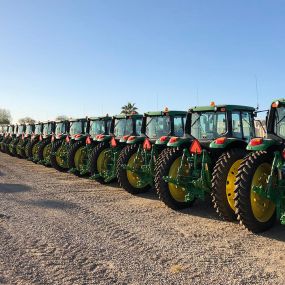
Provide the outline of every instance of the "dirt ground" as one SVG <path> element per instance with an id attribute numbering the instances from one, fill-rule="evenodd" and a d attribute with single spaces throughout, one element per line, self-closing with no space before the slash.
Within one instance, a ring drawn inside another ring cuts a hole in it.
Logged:
<path id="1" fill-rule="evenodd" d="M 192 208 L 178 212 L 169 209 L 162 204 L 153 192 L 135 197 L 118 188 L 116 184 L 102 185 L 84 178 L 78 178 L 70 174 L 63 173 L 0 153 L 0 284 L 157 284 L 232 284 L 285 284 L 285 228 L 277 224 L 272 230 L 259 236 L 251 234 L 236 223 L 229 223 L 219 220 L 211 206 L 210 200 L 205 202 L 196 202 Z"/>

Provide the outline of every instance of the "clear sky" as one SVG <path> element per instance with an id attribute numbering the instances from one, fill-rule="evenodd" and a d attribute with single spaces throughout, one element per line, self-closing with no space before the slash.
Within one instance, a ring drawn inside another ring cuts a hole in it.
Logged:
<path id="1" fill-rule="evenodd" d="M 285 83 L 285 0 L 279 0 L 132 0 L 49 0 L 43 1 L 33 0 L 0 0 L 0 107 L 9 108 L 15 121 L 24 116 L 30 116 L 39 120 L 53 119 L 56 115 L 63 114 L 75 117 L 90 115 L 114 114 L 120 112 L 120 107 L 130 101 L 136 103 L 141 112 L 165 108 L 185 110 L 194 105 L 207 105 L 211 102 L 257 105 L 256 78 L 258 83 L 260 108 L 267 108 L 273 98 L 284 97 Z"/>

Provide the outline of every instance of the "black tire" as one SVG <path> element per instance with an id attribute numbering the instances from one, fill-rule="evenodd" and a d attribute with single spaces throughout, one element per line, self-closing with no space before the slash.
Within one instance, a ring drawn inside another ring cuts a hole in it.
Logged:
<path id="1" fill-rule="evenodd" d="M 232 201 L 232 206 L 234 203 L 234 181 L 228 181 L 228 175 L 230 171 L 233 164 L 239 160 L 241 160 L 245 157 L 247 153 L 245 149 L 237 148 L 233 148 L 223 153 L 220 157 L 216 163 L 214 167 L 212 181 L 212 189 L 211 193 L 212 199 L 213 204 L 216 211 L 221 218 L 228 221 L 235 221 L 236 217 L 235 210 L 229 205 L 227 194 L 229 197 L 230 201 Z M 232 193 L 226 193 L 226 188 L 229 183 L 232 188 Z M 233 178 L 234 172 L 230 173 Z"/>
<path id="2" fill-rule="evenodd" d="M 51 166 L 57 170 L 61 172 L 65 172 L 68 171 L 68 168 L 64 168 L 60 166 L 57 162 L 56 155 L 56 153 L 60 147 L 61 147 L 64 142 L 63 140 L 57 140 L 57 141 L 53 143 L 52 151 L 50 156 Z"/>
<path id="3" fill-rule="evenodd" d="M 27 157 L 29 160 L 33 160 L 34 159 L 32 151 L 34 146 L 40 141 L 37 139 L 34 140 L 30 141 L 32 140 L 30 140 L 27 147 L 27 151 L 26 151 L 27 153 Z"/>
<path id="4" fill-rule="evenodd" d="M 91 177 L 97 174 L 98 174 L 97 163 L 98 158 L 101 152 L 108 148 L 110 148 L 110 146 L 109 142 L 102 142 L 98 144 L 97 144 L 94 148 L 90 155 L 88 164 L 89 166 L 89 171 L 91 175 Z M 96 180 L 97 181 L 103 184 L 105 183 L 104 179 L 101 177 L 97 177 Z"/>
<path id="5" fill-rule="evenodd" d="M 176 160 L 183 155 L 183 149 L 179 148 L 167 148 L 162 151 L 160 155 L 157 163 L 157 167 L 155 173 L 155 188 L 160 200 L 164 202 L 167 206 L 175 210 L 187 208 L 192 205 L 194 201 L 188 202 L 177 201 L 172 195 L 169 188 L 168 183 L 164 181 L 163 177 L 169 175 L 169 172 L 172 165 Z"/>
<path id="6" fill-rule="evenodd" d="M 77 141 L 71 145 L 68 156 L 68 161 L 69 169 L 76 169 L 76 167 L 74 159 L 76 153 L 78 149 L 84 146 L 85 145 L 85 141 L 81 140 L 83 141 Z M 79 175 L 80 174 L 77 170 L 73 172 L 75 175 Z"/>
<path id="7" fill-rule="evenodd" d="M 147 191 L 151 188 L 151 184 L 146 186 L 141 188 L 137 188 L 131 185 L 128 178 L 127 174 L 127 170 L 121 167 L 121 165 L 127 165 L 132 155 L 136 153 L 138 149 L 139 145 L 138 144 L 134 144 L 132 145 L 128 145 L 122 149 L 117 162 L 117 177 L 119 185 L 123 188 L 128 192 L 132 194 L 138 194 L 143 193 Z"/>
<path id="8" fill-rule="evenodd" d="M 45 147 L 49 145 L 51 142 L 51 140 L 50 139 L 46 139 L 42 141 L 41 141 L 38 152 L 38 157 L 40 162 L 44 160 L 44 155 L 43 155 Z"/>
<path id="9" fill-rule="evenodd" d="M 9 152 L 11 156 L 16 157 L 17 157 L 17 151 L 16 147 L 19 141 L 19 139 L 17 138 L 13 141 L 11 141 L 10 146 Z"/>
<path id="10" fill-rule="evenodd" d="M 250 231 L 254 233 L 264 232 L 273 226 L 276 220 L 276 210 L 273 214 L 270 219 L 264 222 L 260 222 L 254 215 L 252 208 L 251 199 L 251 187 L 253 178 L 256 171 L 259 166 L 263 163 L 268 163 L 272 166 L 273 156 L 265 151 L 257 151 L 259 152 L 254 152 L 246 156 L 239 168 L 236 181 L 235 196 L 235 202 L 236 212 L 238 219 L 242 225 Z"/>

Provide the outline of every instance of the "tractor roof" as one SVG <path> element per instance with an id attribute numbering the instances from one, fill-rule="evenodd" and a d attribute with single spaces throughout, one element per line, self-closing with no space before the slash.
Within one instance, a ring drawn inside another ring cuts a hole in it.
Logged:
<path id="1" fill-rule="evenodd" d="M 98 117 L 92 117 L 88 118 L 91 120 L 89 121 L 93 121 L 106 120 L 107 121 L 112 119 L 112 117 L 108 116 L 100 116 Z"/>
<path id="2" fill-rule="evenodd" d="M 189 112 L 201 112 L 206 111 L 204 112 L 211 111 L 216 111 L 222 108 L 225 108 L 227 112 L 228 111 L 232 111 L 236 110 L 241 111 L 247 111 L 254 112 L 255 110 L 255 108 L 249 106 L 237 105 L 228 105 L 224 104 L 226 105 L 220 105 L 200 106 L 194 107 L 189 109 Z"/>
<path id="3" fill-rule="evenodd" d="M 86 117 L 84 118 L 76 118 L 68 120 L 71 122 L 86 121 L 90 118 Z"/>
<path id="4" fill-rule="evenodd" d="M 133 118 L 138 119 L 136 118 L 141 118 L 144 116 L 141 114 L 133 114 L 127 115 L 123 114 L 119 114 L 119 115 L 112 116 L 116 119 L 124 119 Z"/>
<path id="5" fill-rule="evenodd" d="M 56 120 L 55 123 L 60 123 L 69 122 L 69 120 L 67 119 L 63 120 Z"/>
<path id="6" fill-rule="evenodd" d="M 143 115 L 148 116 L 163 116 L 168 115 L 173 116 L 182 115 L 186 115 L 187 112 L 185 111 L 174 111 L 176 110 L 170 111 L 166 110 L 164 111 L 159 111 L 147 112 Z"/>
<path id="7" fill-rule="evenodd" d="M 45 121 L 43 122 L 42 123 L 42 124 L 55 123 L 55 121 Z"/>
<path id="8" fill-rule="evenodd" d="M 276 99 L 271 102 L 274 103 L 277 101 L 278 101 L 282 104 L 285 104 L 285 98 L 278 98 L 280 99 Z"/>

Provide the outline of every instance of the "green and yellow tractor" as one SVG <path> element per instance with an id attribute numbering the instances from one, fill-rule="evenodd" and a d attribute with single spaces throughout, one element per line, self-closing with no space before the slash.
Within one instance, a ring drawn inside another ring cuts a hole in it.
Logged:
<path id="1" fill-rule="evenodd" d="M 260 137 L 251 139 L 246 149 L 251 153 L 245 157 L 238 170 L 236 182 L 235 197 L 235 202 L 236 212 L 241 223 L 249 230 L 255 233 L 262 232 L 272 227 L 278 218 L 283 226 L 285 223 L 285 99 L 278 99 L 273 102 L 267 116 L 267 133 L 265 138 Z"/>
<path id="2" fill-rule="evenodd" d="M 70 132 L 68 137 L 67 135 L 67 141 L 69 145 L 68 158 L 68 162 L 69 172 L 79 176 L 80 174 L 81 173 L 77 170 L 81 168 L 80 167 L 82 156 L 82 152 L 86 145 L 86 139 L 89 134 L 90 126 L 90 122 L 89 118 L 84 118 L 80 119 L 75 119 L 70 121 Z"/>
<path id="3" fill-rule="evenodd" d="M 43 123 L 43 130 L 39 137 L 39 141 L 37 142 L 37 146 L 35 146 L 36 150 L 33 157 L 33 162 L 41 164 L 46 166 L 50 166 L 51 165 L 50 161 L 50 157 L 52 146 L 51 138 L 55 131 L 55 121 L 48 121 Z"/>
<path id="4" fill-rule="evenodd" d="M 207 195 L 211 194 L 214 206 L 221 217 L 227 220 L 235 220 L 234 192 L 236 175 L 240 164 L 247 153 L 246 148 L 248 142 L 255 135 L 254 121 L 255 109 L 247 106 L 229 105 L 216 105 L 212 102 L 210 106 L 191 108 L 188 112 L 186 122 L 184 137 L 172 137 L 169 141 L 166 149 L 162 151 L 159 157 L 158 165 L 155 176 L 155 186 L 160 199 L 168 206 L 174 209 L 180 209 L 191 206 L 195 199 L 199 199 L 204 200 Z"/>
<path id="5" fill-rule="evenodd" d="M 37 156 L 39 145 L 38 143 L 43 130 L 43 123 L 41 122 L 39 122 L 35 124 L 34 131 L 31 135 L 31 137 L 29 138 L 27 143 L 25 147 L 25 153 L 27 160 L 33 161 L 33 160 L 37 158 Z"/>
<path id="6" fill-rule="evenodd" d="M 26 126 L 25 124 L 19 124 L 21 125 L 17 125 L 16 130 L 17 128 L 17 132 L 13 138 L 9 145 L 9 153 L 13 156 L 18 156 L 17 150 L 17 146 L 18 144 L 21 140 L 23 135 L 25 134 Z"/>
<path id="7" fill-rule="evenodd" d="M 121 152 L 118 160 L 117 177 L 120 186 L 130 193 L 134 194 L 138 194 L 146 191 L 154 185 L 154 181 L 155 169 L 159 154 L 166 146 L 171 136 L 181 137 L 184 133 L 184 128 L 186 113 L 185 111 L 169 111 L 167 108 L 163 111 L 145 113 L 142 122 L 141 136 L 130 136 L 127 141 L 125 146 Z"/>
<path id="8" fill-rule="evenodd" d="M 77 156 L 74 170 L 75 174 L 82 176 L 88 175 L 89 173 L 89 158 L 95 146 L 99 143 L 96 139 L 97 136 L 104 135 L 109 135 L 110 131 L 111 122 L 112 118 L 107 115 L 108 116 L 100 117 L 95 117 L 89 118 L 90 122 L 90 129 L 88 134 L 87 135 L 85 143 L 82 146 L 78 151 L 76 155 Z"/>
<path id="9" fill-rule="evenodd" d="M 5 136 L 5 135 L 8 131 L 9 126 L 4 124 L 2 125 L 0 125 L 0 149 L 1 147 L 1 142 L 4 140 Z"/>
<path id="10" fill-rule="evenodd" d="M 1 151 L 5 153 L 9 154 L 9 145 L 12 140 L 14 135 L 15 125 L 9 125 L 8 128 L 8 130 L 4 136 L 4 137 L 1 143 Z"/>
<path id="11" fill-rule="evenodd" d="M 21 137 L 20 137 L 18 142 L 16 146 L 16 148 L 17 156 L 20 158 L 27 158 L 26 152 L 26 148 L 28 144 L 31 139 L 32 134 L 33 134 L 35 129 L 35 125 L 31 123 L 27 124 L 26 123 L 25 129 L 25 133 L 23 133 Z"/>
<path id="12" fill-rule="evenodd" d="M 15 124 L 14 131 L 12 135 L 10 137 L 9 143 L 7 143 L 7 145 L 6 150 L 7 148 L 7 153 L 12 156 L 15 156 L 16 151 L 14 147 L 14 142 L 18 140 L 19 132 L 18 134 L 19 128 L 20 126 L 17 124 Z"/>
<path id="13" fill-rule="evenodd" d="M 142 119 L 143 115 L 137 114 L 131 114 L 129 115 L 118 115 L 113 117 L 111 122 L 110 133 L 109 135 L 97 135 L 96 139 L 98 143 L 94 148 L 89 158 L 89 163 L 91 178 L 96 180 L 102 183 L 108 183 L 116 179 L 117 169 L 117 162 L 121 151 L 124 147 L 129 136 L 139 136 L 141 133 Z"/>
<path id="14" fill-rule="evenodd" d="M 68 160 L 69 148 L 69 144 L 66 140 L 69 134 L 70 127 L 70 123 L 67 119 L 63 121 L 56 121 L 55 135 L 54 133 L 51 140 L 52 142 L 52 149 L 50 154 L 50 158 L 51 166 L 57 170 L 63 172 L 68 170 L 69 169 Z"/>

